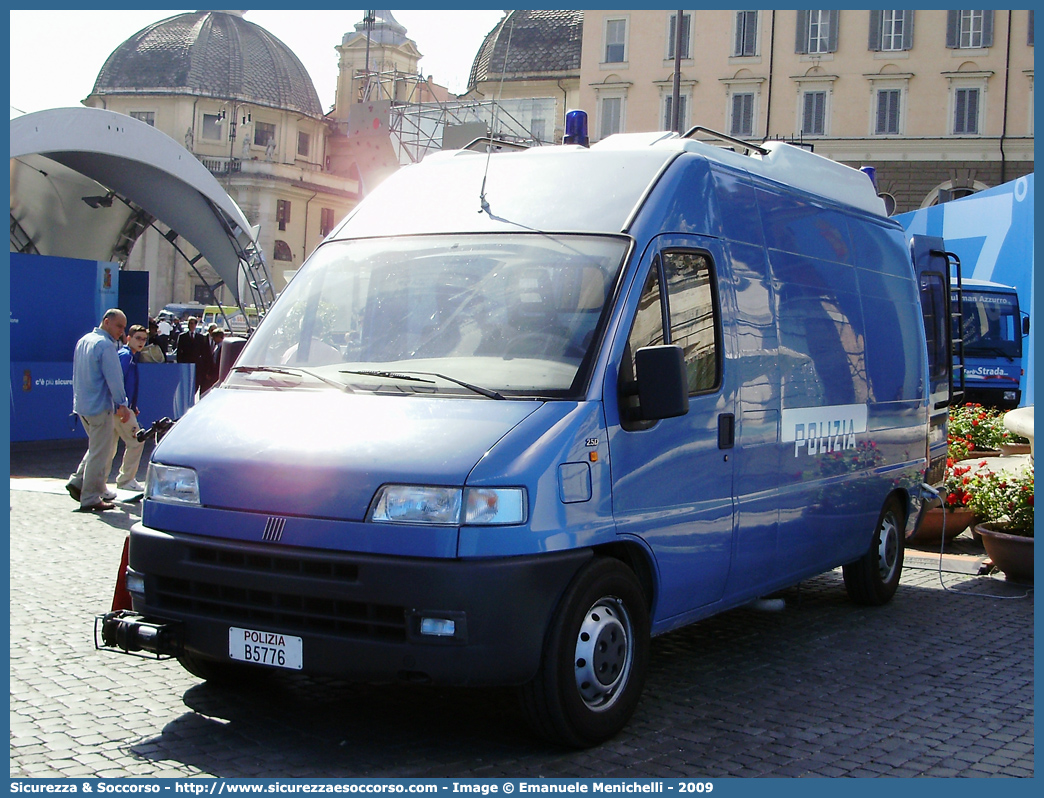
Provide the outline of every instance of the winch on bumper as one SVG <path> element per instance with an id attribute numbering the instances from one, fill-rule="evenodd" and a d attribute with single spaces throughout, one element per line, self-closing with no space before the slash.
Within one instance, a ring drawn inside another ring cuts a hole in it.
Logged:
<path id="1" fill-rule="evenodd" d="M 504 685 L 525 683 L 537 672 L 547 625 L 563 591 L 592 552 L 587 548 L 529 556 L 468 560 L 390 556 L 287 547 L 155 530 L 137 524 L 131 531 L 128 578 L 135 613 L 111 613 L 100 619 L 102 645 L 119 652 L 147 651 L 159 655 L 203 659 L 255 668 L 282 664 L 265 660 L 255 666 L 231 648 L 233 634 L 251 630 L 301 641 L 302 659 L 298 672 L 339 676 L 361 681 L 407 681 L 462 685 Z"/>

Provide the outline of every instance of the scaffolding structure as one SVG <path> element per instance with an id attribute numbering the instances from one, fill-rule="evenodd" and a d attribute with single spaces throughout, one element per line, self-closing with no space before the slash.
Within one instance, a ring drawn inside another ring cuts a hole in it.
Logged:
<path id="1" fill-rule="evenodd" d="M 480 135 L 527 146 L 538 146 L 554 142 L 534 137 L 531 126 L 508 108 L 512 103 L 489 99 L 481 100 L 421 101 L 420 96 L 428 84 L 422 77 L 394 70 L 365 72 L 366 81 L 362 94 L 362 100 L 388 100 L 391 104 L 388 123 L 394 150 L 401 165 L 419 162 L 428 153 L 442 149 L 444 134 L 449 127 L 485 124 L 485 129 Z M 548 100 L 553 115 L 553 100 Z M 535 102 L 530 99 L 519 102 Z"/>

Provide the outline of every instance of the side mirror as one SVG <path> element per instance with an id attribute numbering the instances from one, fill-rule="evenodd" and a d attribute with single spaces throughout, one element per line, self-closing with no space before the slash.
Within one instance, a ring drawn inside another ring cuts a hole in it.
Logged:
<path id="1" fill-rule="evenodd" d="M 682 347 L 674 345 L 641 347 L 635 354 L 635 367 L 641 419 L 649 421 L 685 415 L 689 409 L 687 377 Z"/>
<path id="2" fill-rule="evenodd" d="M 1022 318 L 1022 335 L 1024 336 L 1029 335 L 1030 329 L 1030 318 L 1028 315 Z"/>
<path id="3" fill-rule="evenodd" d="M 246 343 L 248 339 L 237 336 L 226 336 L 221 346 L 221 354 L 219 366 L 219 381 L 223 379 L 228 374 Z"/>

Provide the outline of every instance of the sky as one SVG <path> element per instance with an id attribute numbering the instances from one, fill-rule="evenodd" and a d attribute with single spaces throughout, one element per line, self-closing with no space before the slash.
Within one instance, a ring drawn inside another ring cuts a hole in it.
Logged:
<path id="1" fill-rule="evenodd" d="M 30 11 L 10 10 L 10 95 L 11 117 L 50 108 L 77 106 L 89 95 L 104 62 L 115 48 L 146 25 L 186 11 L 90 10 Z M 423 55 L 418 69 L 455 93 L 464 92 L 472 62 L 484 38 L 503 16 L 502 10 L 392 10 L 393 14 Z M 285 43 L 303 63 L 312 80 L 324 111 L 333 105 L 337 73 L 337 55 L 334 49 L 363 17 L 364 11 L 328 10 L 250 10 L 244 18 L 264 28 Z"/>

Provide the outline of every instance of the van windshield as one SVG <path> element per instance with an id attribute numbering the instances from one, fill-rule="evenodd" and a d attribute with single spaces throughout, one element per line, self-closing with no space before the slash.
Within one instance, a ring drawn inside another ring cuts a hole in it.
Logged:
<path id="1" fill-rule="evenodd" d="M 429 236 L 332 241 L 320 247 L 285 290 L 249 341 L 226 383 L 227 387 L 260 387 L 326 389 L 341 383 L 347 391 L 368 391 L 406 395 L 444 393 L 473 397 L 572 397 L 581 392 L 594 357 L 609 298 L 631 241 L 619 236 L 520 234 L 487 234 L 466 236 Z"/>

